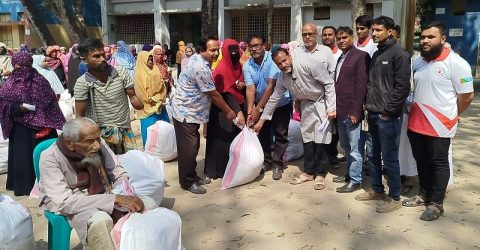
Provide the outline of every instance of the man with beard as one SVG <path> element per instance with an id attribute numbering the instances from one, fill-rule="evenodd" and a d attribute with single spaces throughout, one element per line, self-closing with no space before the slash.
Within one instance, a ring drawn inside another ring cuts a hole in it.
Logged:
<path id="1" fill-rule="evenodd" d="M 258 132 L 266 121 L 271 119 L 277 105 L 281 100 L 287 90 L 291 92 L 294 97 L 302 103 L 300 108 L 302 113 L 301 126 L 302 137 L 304 149 L 304 167 L 303 172 L 290 181 L 291 185 L 297 185 L 309 181 L 315 180 L 314 185 L 314 190 L 323 190 L 325 186 L 326 166 L 330 165 L 325 147 L 331 140 L 331 126 L 329 121 L 333 120 L 336 116 L 336 102 L 334 80 L 330 77 L 330 73 L 323 67 L 321 62 L 305 54 L 298 55 L 292 58 L 286 49 L 281 48 L 272 54 L 273 60 L 282 72 L 280 74 L 274 92 L 270 98 L 260 119 L 253 129 Z"/>
<path id="2" fill-rule="evenodd" d="M 396 42 L 391 36 L 395 24 L 392 18 L 384 16 L 380 16 L 373 21 L 373 32 L 372 37 L 374 42 L 378 43 L 378 49 L 374 54 L 371 61 L 369 72 L 369 80 L 367 87 L 366 108 L 368 112 L 368 133 L 372 140 L 372 148 L 368 151 L 369 157 L 369 174 L 371 178 L 372 189 L 355 197 L 359 201 L 371 200 L 385 200 L 377 206 L 376 211 L 380 213 L 388 213 L 401 208 L 400 193 L 401 187 L 397 140 L 399 136 L 399 118 L 402 113 L 403 106 L 410 91 L 410 57 Z M 389 191 L 388 198 L 385 194 L 385 190 L 382 180 L 382 159 L 383 161 L 383 169 L 387 172 Z"/>
<path id="3" fill-rule="evenodd" d="M 251 56 L 243 66 L 243 72 L 246 85 L 246 95 L 248 116 L 247 117 L 247 124 L 252 127 L 258 120 L 275 88 L 276 80 L 280 71 L 271 58 L 271 52 L 266 51 L 266 39 L 260 34 L 252 34 L 247 41 Z M 280 180 L 284 169 L 283 156 L 288 144 L 288 130 L 290 118 L 292 111 L 292 104 L 289 92 L 285 91 L 275 107 L 272 117 L 259 132 L 258 136 L 264 153 L 264 171 L 272 170 L 272 178 L 275 180 Z M 273 140 L 272 135 L 272 129 L 275 136 L 273 154 L 271 144 Z"/>
<path id="4" fill-rule="evenodd" d="M 63 134 L 58 138 L 57 142 L 42 153 L 40 159 L 40 188 L 41 192 L 40 203 L 46 210 L 66 216 L 70 225 L 74 228 L 83 244 L 88 245 L 89 249 L 114 249 L 110 234 L 114 222 L 112 218 L 118 219 L 117 215 L 122 215 L 121 211 L 138 212 L 155 208 L 155 201 L 149 197 L 128 196 L 112 194 L 112 188 L 118 185 L 122 185 L 127 178 L 125 170 L 119 165 L 116 157 L 100 137 L 101 131 L 94 121 L 87 118 L 78 118 L 68 121 L 63 128 Z"/>
<path id="5" fill-rule="evenodd" d="M 404 201 L 402 205 L 412 207 L 425 205 L 426 209 L 419 218 L 429 222 L 437 219 L 444 213 L 443 204 L 447 186 L 450 176 L 449 163 L 448 159 L 451 141 L 455 134 L 457 129 L 459 117 L 469 106 L 474 96 L 473 81 L 470 65 L 462 58 L 445 45 L 446 36 L 445 34 L 446 28 L 444 24 L 438 21 L 434 21 L 428 25 L 422 28 L 420 39 L 421 55 L 413 63 L 413 76 L 415 87 L 414 96 L 408 123 L 408 135 L 412 148 L 413 155 L 417 163 L 420 187 L 419 193 L 416 197 Z"/>
<path id="6" fill-rule="evenodd" d="M 88 71 L 77 79 L 74 90 L 76 117 L 89 117 L 97 123 L 102 131 L 102 137 L 109 145 L 116 154 L 124 154 L 127 150 L 136 148 L 136 142 L 131 127 L 129 101 L 135 109 L 139 110 L 143 109 L 143 102 L 136 96 L 133 81 L 128 72 L 122 68 L 114 68 L 107 63 L 102 41 L 98 39 L 89 38 L 79 43 L 78 50 L 82 58 L 88 66 Z"/>

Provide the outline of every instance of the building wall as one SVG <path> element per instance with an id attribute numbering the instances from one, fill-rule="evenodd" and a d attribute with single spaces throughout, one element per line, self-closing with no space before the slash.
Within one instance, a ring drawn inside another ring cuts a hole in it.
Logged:
<path id="1" fill-rule="evenodd" d="M 480 1 L 476 0 L 467 0 L 465 8 L 465 15 L 455 15 L 452 11 L 451 1 L 442 0 L 438 0 L 433 9 L 435 13 L 437 9 L 439 13 L 434 15 L 434 19 L 444 22 L 447 27 L 447 40 L 451 45 L 454 51 L 460 54 L 463 58 L 467 60 L 470 65 L 479 67 L 480 63 L 478 58 L 479 54 L 479 44 L 480 22 Z M 453 29 L 457 30 L 461 29 L 463 33 L 461 36 L 451 33 Z M 480 71 L 476 72 L 480 74 Z"/>

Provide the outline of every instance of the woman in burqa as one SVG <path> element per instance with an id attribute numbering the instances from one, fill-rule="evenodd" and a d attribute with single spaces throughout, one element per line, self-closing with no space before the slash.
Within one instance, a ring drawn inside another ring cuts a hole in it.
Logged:
<path id="1" fill-rule="evenodd" d="M 32 67 L 33 59 L 29 53 L 23 52 L 13 55 L 12 62 L 14 69 L 11 75 L 0 89 L 0 121 L 4 138 L 9 139 L 8 158 L 8 173 L 6 187 L 7 190 L 13 190 L 16 196 L 28 195 L 33 187 L 35 178 L 33 163 L 33 151 L 36 145 L 44 140 L 57 137 L 56 129 L 62 129 L 65 119 L 59 106 L 55 94 L 47 80 Z"/>
<path id="2" fill-rule="evenodd" d="M 229 156 L 229 148 L 231 143 L 241 130 L 232 121 L 227 119 L 224 113 L 216 106 L 212 105 L 210 112 L 206 142 L 205 173 L 206 177 L 211 179 L 222 178 L 225 172 Z M 243 77 L 242 66 L 239 61 L 241 56 L 238 43 L 232 39 L 225 39 L 222 48 L 223 59 L 220 62 L 213 73 L 213 78 L 216 88 L 222 95 L 227 104 L 235 111 L 238 119 L 244 119 L 242 109 L 244 98 L 245 85 Z"/>
<path id="3" fill-rule="evenodd" d="M 136 61 L 130 49 L 124 41 L 118 41 L 117 44 L 117 49 L 115 53 L 113 55 L 113 60 L 115 61 L 115 65 L 119 67 L 121 67 L 125 69 L 129 72 L 132 79 L 133 79 L 134 73 L 134 69 Z"/>

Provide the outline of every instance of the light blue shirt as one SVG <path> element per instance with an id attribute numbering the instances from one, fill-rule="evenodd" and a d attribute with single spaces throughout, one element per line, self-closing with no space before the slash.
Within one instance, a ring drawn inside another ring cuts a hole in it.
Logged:
<path id="1" fill-rule="evenodd" d="M 211 97 L 205 92 L 209 92 L 215 90 L 215 86 L 212 77 L 212 72 L 210 68 L 210 65 L 201 55 L 197 54 L 190 58 L 187 69 L 181 72 L 174 97 L 172 100 L 172 116 L 178 121 L 183 122 L 184 120 L 188 123 L 195 123 L 200 124 L 208 122 L 211 103 Z"/>
<path id="2" fill-rule="evenodd" d="M 268 79 L 272 79 L 276 80 L 280 72 L 279 68 L 276 65 L 273 61 L 270 51 L 266 51 L 261 65 L 256 64 L 253 57 L 247 60 L 247 61 L 243 66 L 243 73 L 245 82 L 247 86 L 255 85 L 256 89 L 255 103 L 258 103 L 261 99 L 268 85 Z M 291 102 L 290 92 L 286 91 L 282 99 L 278 104 L 277 107 L 280 107 L 286 105 Z"/>

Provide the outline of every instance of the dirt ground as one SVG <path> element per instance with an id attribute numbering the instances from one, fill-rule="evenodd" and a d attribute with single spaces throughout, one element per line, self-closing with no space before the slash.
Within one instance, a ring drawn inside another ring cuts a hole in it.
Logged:
<path id="1" fill-rule="evenodd" d="M 478 127 L 480 123 L 480 98 L 476 98 L 468 111 L 463 115 L 456 138 L 453 141 L 453 152 L 455 184 L 450 186 L 445 204 L 445 216 L 434 222 L 426 222 L 418 220 L 423 208 L 403 208 L 389 214 L 380 214 L 375 212 L 375 202 L 358 202 L 353 197 L 363 190 L 350 194 L 338 194 L 334 189 L 342 184 L 332 183 L 333 176 L 343 173 L 344 164 L 338 169 L 332 169 L 327 176 L 327 188 L 322 191 L 314 191 L 312 182 L 292 187 L 289 182 L 302 166 L 303 159 L 290 162 L 282 180 L 272 181 L 271 172 L 249 184 L 229 190 L 220 190 L 221 180 L 216 180 L 207 187 L 207 195 L 195 195 L 182 190 L 178 183 L 177 166 L 176 161 L 166 163 L 166 181 L 165 198 L 162 205 L 179 213 L 182 219 L 182 238 L 185 249 L 431 249 L 480 249 L 480 182 L 476 182 L 480 177 L 480 170 L 478 166 L 480 147 L 478 141 L 480 134 Z M 33 217 L 34 231 L 37 249 L 47 249 L 47 223 L 43 215 L 43 210 L 37 207 L 37 200 L 26 197 L 14 197 L 21 203 L 29 208 Z M 203 173 L 204 139 L 198 159 L 198 172 Z M 6 175 L 0 175 L 0 193 L 14 196 L 5 190 Z M 74 231 L 71 237 L 71 248 L 78 249 L 82 248 Z M 368 180 L 364 185 L 364 189 L 368 189 Z M 138 120 L 135 124 L 138 134 Z"/>

